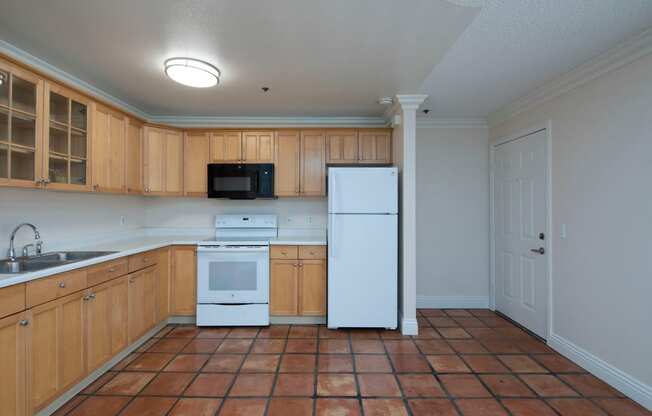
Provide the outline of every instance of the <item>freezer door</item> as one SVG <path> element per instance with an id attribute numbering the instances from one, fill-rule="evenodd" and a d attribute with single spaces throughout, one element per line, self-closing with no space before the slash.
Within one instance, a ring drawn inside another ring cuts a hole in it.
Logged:
<path id="1" fill-rule="evenodd" d="M 328 328 L 351 327 L 360 327 L 397 328 L 397 288 L 398 284 L 397 253 L 397 215 L 364 215 L 330 214 L 328 233 Z"/>
<path id="2" fill-rule="evenodd" d="M 364 214 L 383 213 L 398 213 L 398 172 L 396 168 L 329 168 L 328 175 L 329 213 L 338 214 L 360 213 Z"/>

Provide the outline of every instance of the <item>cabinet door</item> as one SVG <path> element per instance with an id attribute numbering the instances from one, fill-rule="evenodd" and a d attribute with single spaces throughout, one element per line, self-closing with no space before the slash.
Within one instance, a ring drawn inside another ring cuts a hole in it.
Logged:
<path id="1" fill-rule="evenodd" d="M 112 357 L 111 338 L 111 296 L 109 284 L 104 284 L 89 289 L 88 299 L 86 302 L 86 312 L 87 366 L 89 373 L 97 368 Z"/>
<path id="2" fill-rule="evenodd" d="M 121 278 L 115 279 L 108 283 L 109 291 L 109 309 L 108 314 L 110 321 L 111 345 L 111 356 L 113 356 L 127 347 L 129 343 L 128 324 L 128 293 L 129 285 L 127 276 Z"/>
<path id="3" fill-rule="evenodd" d="M 210 144 L 210 139 L 208 133 L 186 133 L 184 140 L 184 195 L 189 196 L 207 196 L 207 166 L 209 162 Z"/>
<path id="4" fill-rule="evenodd" d="M 324 260 L 302 260 L 300 267 L 300 276 L 299 280 L 300 292 L 299 296 L 300 302 L 300 306 L 299 311 L 300 315 L 309 316 L 322 316 L 326 315 L 326 283 L 327 279 L 326 264 Z"/>
<path id="5" fill-rule="evenodd" d="M 242 133 L 238 131 L 220 131 L 211 133 L 210 138 L 210 151 L 211 155 L 210 160 L 215 163 L 222 162 L 236 162 L 241 161 L 243 157 L 242 152 Z"/>
<path id="6" fill-rule="evenodd" d="M 182 195 L 183 191 L 183 136 L 180 132 L 172 131 L 167 131 L 165 135 L 165 192 L 169 195 Z"/>
<path id="7" fill-rule="evenodd" d="M 163 248 L 157 252 L 158 257 L 157 261 L 158 265 L 157 299 L 157 323 L 165 319 L 169 316 L 170 308 L 170 252 L 169 248 Z"/>
<path id="8" fill-rule="evenodd" d="M 28 387 L 29 409 L 34 412 L 40 409 L 80 380 L 86 375 L 86 348 L 85 326 L 86 295 L 83 291 L 36 307 L 28 311 L 28 319 L 31 329 L 28 347 Z"/>
<path id="9" fill-rule="evenodd" d="M 325 173 L 325 131 L 308 131 L 302 131 L 301 136 L 301 172 L 300 191 L 302 195 L 311 196 L 322 196 L 326 194 Z"/>
<path id="10" fill-rule="evenodd" d="M 87 98 L 64 87 L 51 83 L 46 83 L 44 108 L 45 120 L 43 147 L 44 154 L 43 161 L 44 165 L 43 174 L 46 188 L 66 190 L 91 191 L 91 172 L 92 160 L 89 156 L 91 149 L 89 138 L 91 124 L 89 107 L 92 103 Z"/>
<path id="11" fill-rule="evenodd" d="M 134 342 L 155 325 L 156 321 L 156 292 L 155 288 L 156 270 L 156 266 L 151 266 L 138 272 L 130 274 L 128 277 L 129 286 L 128 303 L 128 314 L 129 344 Z"/>
<path id="12" fill-rule="evenodd" d="M 271 260 L 270 275 L 270 315 L 287 315 L 292 316 L 298 314 L 298 287 L 299 269 L 297 260 Z"/>
<path id="13" fill-rule="evenodd" d="M 391 132 L 386 130 L 360 130 L 358 134 L 359 145 L 360 163 L 377 164 L 388 164 L 392 162 L 391 155 Z"/>
<path id="14" fill-rule="evenodd" d="M 0 128 L 0 186 L 15 186 L 32 188 L 40 185 L 43 178 L 41 161 L 42 143 L 43 113 L 42 101 L 43 91 L 43 81 L 31 73 L 6 62 L 0 61 Z"/>
<path id="15" fill-rule="evenodd" d="M 196 314 L 196 246 L 176 246 L 171 249 L 171 314 L 191 316 Z"/>
<path id="16" fill-rule="evenodd" d="M 28 323 L 26 313 L 19 313 L 0 320 L 0 374 L 2 374 L 2 382 L 0 382 L 0 415 L 7 415 L 26 416 L 26 346 L 28 339 Z"/>
<path id="17" fill-rule="evenodd" d="M 127 132 L 126 149 L 126 180 L 127 193 L 132 194 L 141 194 L 143 191 L 143 126 L 134 120 L 129 120 Z"/>
<path id="18" fill-rule="evenodd" d="M 272 163 L 274 158 L 274 133 L 270 131 L 265 132 L 243 132 L 243 144 L 244 148 L 243 153 L 243 160 L 248 163 Z"/>
<path id="19" fill-rule="evenodd" d="M 297 196 L 300 191 L 300 162 L 301 140 L 299 131 L 278 131 L 276 141 L 275 185 L 275 194 L 278 196 Z"/>
<path id="20" fill-rule="evenodd" d="M 144 131 L 144 168 L 145 194 L 160 194 L 164 192 L 164 187 L 165 173 L 164 169 L 165 163 L 165 134 L 164 130 L 147 126 Z"/>
<path id="21" fill-rule="evenodd" d="M 123 115 L 100 105 L 94 104 L 93 109 L 92 163 L 92 171 L 93 187 L 94 191 L 119 193 L 125 191 L 125 153 L 127 126 L 127 118 Z"/>
<path id="22" fill-rule="evenodd" d="M 356 130 L 342 130 L 337 129 L 327 131 L 327 162 L 330 164 L 353 164 L 358 162 L 359 149 L 358 148 L 358 138 Z"/>

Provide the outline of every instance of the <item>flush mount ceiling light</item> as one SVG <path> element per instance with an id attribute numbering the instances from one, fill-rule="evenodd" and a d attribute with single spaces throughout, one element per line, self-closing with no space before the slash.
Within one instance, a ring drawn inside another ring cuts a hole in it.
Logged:
<path id="1" fill-rule="evenodd" d="M 184 85 L 196 88 L 206 88 L 218 85 L 221 73 L 216 67 L 206 62 L 200 60 L 189 58 L 180 58 L 176 57 L 165 60 L 165 72 L 168 77 L 174 81 Z"/>

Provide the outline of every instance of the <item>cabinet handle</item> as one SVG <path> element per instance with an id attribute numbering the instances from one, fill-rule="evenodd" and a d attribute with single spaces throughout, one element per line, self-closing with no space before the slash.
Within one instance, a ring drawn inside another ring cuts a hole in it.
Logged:
<path id="1" fill-rule="evenodd" d="M 29 322 L 28 320 L 21 320 L 19 323 L 20 326 L 28 326 Z"/>
<path id="2" fill-rule="evenodd" d="M 144 257 L 142 261 L 144 262 L 148 262 L 150 260 L 146 257 Z"/>
<path id="3" fill-rule="evenodd" d="M 88 301 L 90 300 L 90 296 L 88 295 L 87 295 L 82 298 L 84 301 Z"/>
<path id="4" fill-rule="evenodd" d="M 66 284 L 65 286 L 65 282 L 61 281 L 63 282 L 59 282 L 58 287 L 61 288 L 65 288 Z"/>
<path id="5" fill-rule="evenodd" d="M 90 299 L 95 299 L 96 295 L 93 293 L 92 292 L 89 296 Z"/>
<path id="6" fill-rule="evenodd" d="M 299 265 L 300 264 L 297 263 L 293 264 L 293 267 L 299 267 Z"/>
<path id="7" fill-rule="evenodd" d="M 134 278 L 129 278 L 129 283 L 134 283 Z"/>
<path id="8" fill-rule="evenodd" d="M 116 271 L 116 270 L 115 268 L 111 268 L 107 270 L 109 271 L 107 272 L 112 273 Z"/>

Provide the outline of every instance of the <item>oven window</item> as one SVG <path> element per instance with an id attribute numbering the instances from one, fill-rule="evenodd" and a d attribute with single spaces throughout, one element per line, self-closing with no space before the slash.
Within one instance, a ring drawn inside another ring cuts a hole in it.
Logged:
<path id="1" fill-rule="evenodd" d="M 257 290 L 257 262 L 253 261 L 249 262 L 238 261 L 240 262 L 211 262 L 209 265 L 209 280 L 208 282 L 210 291 L 253 291 Z"/>
<path id="2" fill-rule="evenodd" d="M 240 176 L 228 177 L 222 176 L 224 177 L 213 177 L 213 189 L 216 191 L 233 191 L 248 192 L 252 191 L 252 176 Z"/>

